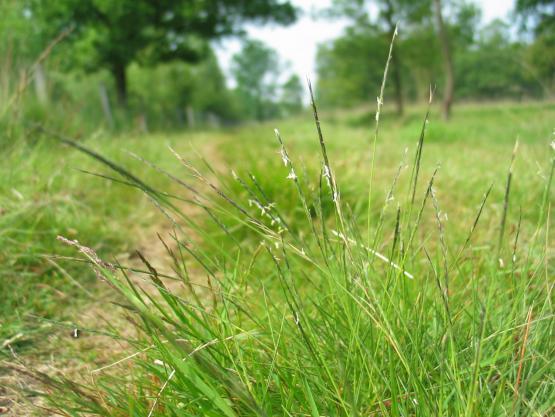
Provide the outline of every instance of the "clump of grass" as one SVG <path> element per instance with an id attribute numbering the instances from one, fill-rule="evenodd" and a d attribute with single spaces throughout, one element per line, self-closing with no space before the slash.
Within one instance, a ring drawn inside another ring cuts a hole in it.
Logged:
<path id="1" fill-rule="evenodd" d="M 408 181 L 402 181 L 405 163 L 401 165 L 377 217 L 368 202 L 367 219 L 352 209 L 352 201 L 341 198 L 341 183 L 335 174 L 316 106 L 313 101 L 321 168 L 315 178 L 307 176 L 278 131 L 276 148 L 284 163 L 279 175 L 288 181 L 270 195 L 253 174 L 234 173 L 234 188 L 210 166 L 207 174 L 174 151 L 189 177 L 167 174 L 185 194 L 163 192 L 111 161 L 67 140 L 120 175 L 123 181 L 142 190 L 175 228 L 170 241 L 163 241 L 173 265 L 173 279 L 181 282 L 183 291 L 170 290 L 165 277 L 144 258 L 143 281 L 129 276 L 125 268 L 109 265 L 81 243 L 71 242 L 125 301 L 125 308 L 141 332 L 132 342 L 135 352 L 91 374 L 95 382 L 88 386 L 36 374 L 51 389 L 48 398 L 53 409 L 64 415 L 219 416 L 253 416 L 492 415 L 547 415 L 553 412 L 553 305 L 553 269 L 550 260 L 549 218 L 554 157 L 550 157 L 536 230 L 521 230 L 521 220 L 512 243 L 504 229 L 510 221 L 507 209 L 502 209 L 499 229 L 476 236 L 484 212 L 496 210 L 486 182 L 473 203 L 479 205 L 464 237 L 450 237 L 437 168 L 421 190 L 418 179 L 422 174 L 426 121 L 418 142 Z M 513 247 L 512 264 L 499 266 L 495 241 L 500 232 L 503 245 Z M 214 227 L 196 223 L 185 204 L 203 208 Z M 280 200 L 296 194 L 300 216 L 283 210 Z M 132 362 L 131 374 L 103 372 Z M 389 207 L 393 197 L 398 207 Z M 539 207 L 522 207 L 536 212 Z"/>
<path id="2" fill-rule="evenodd" d="M 304 178 L 278 132 L 278 145 L 284 164 L 281 175 L 290 181 L 282 196 L 296 192 L 305 220 L 294 217 L 295 227 L 288 223 L 292 217 L 280 209 L 280 201 L 270 201 L 255 176 L 234 176 L 243 193 L 229 191 L 225 180 L 210 178 L 216 171 L 205 174 L 180 157 L 195 184 L 178 180 L 194 197 L 194 202 L 208 209 L 221 231 L 219 235 L 193 223 L 176 197 L 158 191 L 124 169 L 116 170 L 127 181 L 143 190 L 172 221 L 176 233 L 167 246 L 174 264 L 174 278 L 182 281 L 185 293 L 170 291 L 158 272 L 146 261 L 144 284 L 108 267 L 92 252 L 82 251 L 100 274 L 124 297 L 142 333 L 134 343 L 137 353 L 126 359 L 114 358 L 114 367 L 133 360 L 133 376 L 94 373 L 95 386 L 83 386 L 43 377 L 56 390 L 49 396 L 52 406 L 65 415 L 138 415 L 157 416 L 192 415 L 220 416 L 329 415 L 546 415 L 553 411 L 552 363 L 552 269 L 548 262 L 548 218 L 539 223 L 534 235 L 544 234 L 545 240 L 521 236 L 515 244 L 511 266 L 499 267 L 494 247 L 486 241 L 472 245 L 482 212 L 489 210 L 487 186 L 468 236 L 459 242 L 449 241 L 445 215 L 441 210 L 441 191 L 434 186 L 435 172 L 423 193 L 418 192 L 416 177 L 422 158 L 423 135 L 419 142 L 405 199 L 399 198 L 391 236 L 385 233 L 368 234 L 373 238 L 361 238 L 361 222 L 340 198 L 340 186 L 333 173 L 322 129 L 317 127 L 322 157 L 322 170 L 316 179 Z M 325 217 L 322 200 L 332 198 L 334 210 Z M 423 229 L 422 218 L 435 218 L 438 228 Z M 308 188 L 318 189 L 317 203 L 306 197 Z M 541 201 L 541 212 L 549 213 L 549 196 Z M 388 226 L 369 222 L 374 231 Z M 479 252 L 478 245 L 487 245 L 489 251 Z M 248 231 L 235 236 L 234 228 Z M 551 193 L 549 180 L 543 194 Z M 503 227 L 508 220 L 503 209 Z M 194 227 L 197 243 L 191 238 Z M 209 277 L 201 283 L 197 276 Z"/>

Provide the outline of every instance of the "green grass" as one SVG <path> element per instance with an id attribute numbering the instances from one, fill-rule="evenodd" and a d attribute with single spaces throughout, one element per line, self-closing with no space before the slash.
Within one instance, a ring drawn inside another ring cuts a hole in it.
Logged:
<path id="1" fill-rule="evenodd" d="M 0 187 L 0 292 L 0 342 L 16 337 L 10 345 L 18 353 L 22 347 L 33 349 L 33 342 L 49 330 L 42 319 L 60 320 L 68 317 L 64 312 L 95 300 L 96 278 L 86 265 L 58 258 L 76 255 L 55 239 L 58 235 L 85 241 L 102 255 L 110 257 L 133 252 L 144 239 L 153 226 L 160 223 L 161 218 L 150 201 L 139 192 L 127 186 L 94 176 L 89 173 L 102 173 L 102 169 L 89 158 L 45 135 L 31 133 L 28 142 L 19 142 L 8 151 L 6 162 L 0 169 L 2 180 Z M 167 146 L 176 141 L 176 136 L 152 136 L 146 137 L 95 137 L 86 142 L 93 148 L 129 168 L 142 169 L 144 164 L 131 157 L 129 151 L 146 155 L 161 166 L 169 164 Z M 190 153 L 192 144 L 203 139 L 205 133 L 179 137 L 179 147 Z M 151 182 L 159 187 L 170 186 L 164 177 L 152 175 Z M 9 350 L 2 348 L 0 354 L 10 355 Z"/>
<path id="2" fill-rule="evenodd" d="M 43 148 L 23 152 L 13 178 L 2 191 L 8 201 L 26 210 L 14 217 L 21 224 L 5 236 L 26 249 L 12 249 L 1 256 L 14 260 L 17 253 L 77 253 L 73 246 L 61 249 L 54 236 L 64 234 L 95 250 L 104 261 L 113 262 L 110 255 L 136 239 L 139 230 L 169 220 L 153 213 L 152 199 L 174 220 L 175 238 L 167 240 L 174 277 L 183 285 L 166 289 L 170 281 L 151 269 L 146 284 L 115 272 L 89 254 L 93 266 L 115 289 L 140 332 L 130 342 L 137 355 L 93 376 L 94 386 L 39 374 L 52 407 L 65 415 L 140 416 L 265 416 L 550 415 L 555 401 L 553 355 L 553 239 L 549 233 L 554 155 L 550 146 L 555 112 L 550 104 L 461 105 L 448 124 L 433 114 L 424 139 L 416 186 L 414 181 L 417 146 L 425 109 L 415 107 L 401 121 L 384 113 L 376 154 L 372 154 L 372 111 L 327 113 L 321 117 L 329 166 L 324 169 L 318 137 L 310 116 L 278 123 L 288 156 L 283 163 L 272 124 L 246 126 L 224 136 L 215 133 L 169 140 L 193 167 L 181 164 L 159 141 L 144 138 L 84 142 L 142 179 L 141 184 L 125 173 L 117 178 L 144 190 L 146 198 L 135 189 L 68 171 L 68 159 L 79 167 L 117 177 L 102 163 L 44 141 Z M 64 194 L 70 203 L 49 206 L 43 221 L 29 222 L 30 213 L 42 212 L 37 202 L 31 209 L 10 197 L 11 188 L 52 202 Z M 26 272 L 34 283 L 45 275 L 31 266 L 45 264 L 34 256 L 22 256 L 8 272 L 15 278 Z M 194 193 L 119 151 L 127 148 L 160 166 L 195 189 Z M 213 171 L 189 151 L 183 142 L 206 143 L 214 135 L 218 148 L 205 151 L 208 162 L 215 161 Z M 23 311 L 44 313 L 52 290 L 30 305 L 23 301 Z M 506 185 L 515 138 L 520 140 L 510 187 Z M 191 215 L 201 204 L 210 212 L 202 218 Z M 39 186 L 27 180 L 34 169 Z M 374 180 L 370 183 L 371 160 L 375 162 Z M 331 197 L 336 181 L 340 199 Z M 72 277 L 84 267 L 73 264 Z M 332 171 L 331 187 L 323 172 Z M 60 311 L 53 306 L 48 313 L 55 317 Z M 504 201 L 508 201 L 506 219 L 503 223 Z M 61 151 L 67 157 L 64 165 L 59 164 Z M 298 180 L 287 179 L 293 169 Z"/>

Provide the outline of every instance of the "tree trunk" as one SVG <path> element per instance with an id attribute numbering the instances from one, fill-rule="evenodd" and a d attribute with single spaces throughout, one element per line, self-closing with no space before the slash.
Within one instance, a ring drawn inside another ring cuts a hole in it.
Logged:
<path id="1" fill-rule="evenodd" d="M 44 68 L 42 64 L 38 62 L 34 75 L 34 79 L 35 91 L 39 102 L 43 105 L 47 104 L 48 100 L 48 96 L 46 76 Z"/>
<path id="2" fill-rule="evenodd" d="M 187 121 L 187 126 L 190 128 L 195 128 L 196 126 L 196 121 L 195 112 L 192 106 L 190 104 L 186 106 L 185 110 Z"/>
<path id="3" fill-rule="evenodd" d="M 110 103 L 109 97 L 106 86 L 101 82 L 99 85 L 99 92 L 101 103 L 102 109 L 108 124 L 111 130 L 113 130 L 115 126 L 111 108 Z"/>
<path id="4" fill-rule="evenodd" d="M 126 66 L 123 64 L 117 63 L 112 66 L 112 74 L 114 78 L 116 86 L 117 95 L 118 103 L 123 107 L 127 107 L 127 87 Z"/>
<path id="5" fill-rule="evenodd" d="M 442 106 L 443 114 L 445 119 L 449 119 L 451 112 L 451 107 L 453 102 L 454 90 L 454 74 L 452 56 L 448 35 L 443 22 L 442 9 L 441 0 L 434 0 L 436 18 L 438 29 L 438 34 L 442 50 L 446 80 L 445 85 L 444 96 Z"/>

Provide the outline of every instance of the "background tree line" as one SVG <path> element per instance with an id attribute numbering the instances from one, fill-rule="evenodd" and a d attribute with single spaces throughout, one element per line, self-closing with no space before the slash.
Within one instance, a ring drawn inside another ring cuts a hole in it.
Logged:
<path id="1" fill-rule="evenodd" d="M 453 100 L 486 100 L 540 98 L 552 97 L 555 86 L 555 3 L 551 0 L 518 0 L 515 4 L 514 25 L 498 19 L 485 26 L 481 24 L 481 11 L 476 3 L 464 0 L 334 0 L 332 8 L 326 12 L 328 17 L 346 16 L 350 23 L 342 37 L 319 47 L 317 59 L 319 92 L 322 102 L 331 106 L 351 106 L 371 99 L 379 89 L 383 75 L 383 64 L 387 58 L 389 44 L 398 23 L 400 29 L 396 47 L 393 51 L 387 94 L 394 100 L 398 114 L 403 114 L 405 101 L 427 100 L 429 86 L 436 88 L 443 96 L 443 112 L 448 117 Z M 371 5 L 377 7 L 377 13 L 372 13 Z"/>
<path id="2" fill-rule="evenodd" d="M 213 42 L 229 36 L 241 36 L 246 22 L 292 24 L 300 13 L 290 2 L 275 0 L 206 0 L 195 2 L 184 0 L 124 0 L 116 2 L 104 0 L 6 0 L 1 3 L 0 48 L 0 124 L 19 127 L 19 121 L 48 120 L 60 127 L 85 132 L 102 125 L 112 129 L 151 129 L 258 120 L 292 115 L 302 109 L 305 94 L 303 84 L 297 75 L 290 75 L 277 53 L 259 41 L 245 39 L 242 50 L 233 57 L 231 67 L 233 86 L 229 86 L 213 50 Z M 498 20 L 482 26 L 480 8 L 470 0 L 334 0 L 322 18 L 347 18 L 349 23 L 342 36 L 319 47 L 317 59 L 317 94 L 323 105 L 339 107 L 354 105 L 374 99 L 381 82 L 390 42 L 398 24 L 400 30 L 393 53 L 386 93 L 402 115 L 406 101 L 427 100 L 429 86 L 435 86 L 443 98 L 444 113 L 448 117 L 453 100 L 537 99 L 551 96 L 555 87 L 555 3 L 551 0 L 516 0 L 513 24 Z M 35 94 L 22 94 L 28 90 L 35 90 Z"/>
<path id="3" fill-rule="evenodd" d="M 63 129 L 71 127 L 88 132 L 100 123 L 116 129 L 149 129 L 239 122 L 245 120 L 260 120 L 292 114 L 302 108 L 303 86 L 297 76 L 286 77 L 286 67 L 275 52 L 260 42 L 246 39 L 243 48 L 233 58 L 234 87 L 228 87 L 211 42 L 230 36 L 241 36 L 246 22 L 286 24 L 294 22 L 299 12 L 290 3 L 276 0 L 209 0 L 203 1 L 125 0 L 116 2 L 100 0 L 65 0 L 53 2 L 45 0 L 6 0 L 0 4 L 1 21 L 0 70 L 2 113 L 0 123 L 20 126 L 20 121 L 49 120 Z M 21 94 L 33 88 L 37 94 Z M 38 59 L 46 50 L 48 59 Z"/>

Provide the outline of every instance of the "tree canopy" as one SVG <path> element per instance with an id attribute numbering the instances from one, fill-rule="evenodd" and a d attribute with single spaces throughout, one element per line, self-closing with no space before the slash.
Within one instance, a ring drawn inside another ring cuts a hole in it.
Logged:
<path id="1" fill-rule="evenodd" d="M 555 2 L 552 0 L 516 0 L 516 11 L 526 18 L 530 18 L 535 29 L 538 33 L 553 32 L 555 31 Z"/>
<path id="2" fill-rule="evenodd" d="M 397 103 L 397 108 L 403 108 L 398 104 L 405 99 L 427 99 L 430 85 L 439 91 L 448 93 L 448 67 L 443 43 L 436 24 L 434 28 L 434 4 L 437 18 L 437 6 L 442 3 L 425 0 L 414 2 L 380 0 L 373 3 L 378 9 L 369 8 L 369 0 L 335 0 L 333 10 L 351 18 L 352 23 L 339 38 L 320 46 L 317 57 L 318 93 L 324 104 L 335 106 L 353 105 L 360 102 L 373 100 L 379 90 L 390 39 L 390 27 L 385 18 L 390 8 L 395 11 L 394 18 L 400 20 L 400 34 L 394 47 L 398 57 L 393 56 L 390 71 L 390 82 L 386 86 L 386 96 Z M 555 26 L 552 19 L 555 9 L 553 1 L 535 0 L 518 0 L 516 8 L 533 31 L 520 38 L 511 24 L 495 21 L 486 26 L 481 25 L 481 10 L 475 3 L 464 0 L 443 1 L 444 32 L 450 51 L 453 69 L 453 99 L 488 99 L 539 97 L 550 93 L 555 88 Z M 444 109 L 448 113 L 449 95 L 444 96 Z"/>
<path id="3" fill-rule="evenodd" d="M 277 52 L 258 40 L 246 40 L 240 52 L 234 55 L 232 59 L 232 74 L 237 84 L 236 93 L 242 106 L 242 111 L 249 117 L 258 121 L 278 116 L 282 113 L 290 114 L 299 110 L 302 106 L 302 96 L 303 92 L 302 85 L 298 76 L 292 76 L 283 84 L 280 79 L 284 67 L 278 56 Z"/>
<path id="4" fill-rule="evenodd" d="M 387 42 L 391 41 L 396 33 L 398 24 L 402 25 L 403 31 L 425 20 L 430 14 L 431 0 L 377 0 L 373 2 L 369 0 L 334 0 L 332 4 L 331 11 L 331 15 L 342 15 L 347 17 L 352 20 L 355 27 L 364 27 L 370 24 L 383 31 Z M 397 48 L 392 50 L 392 81 L 394 89 L 396 105 L 398 114 L 402 114 L 404 109 L 402 68 L 403 66 L 402 57 Z M 378 13 L 376 18 L 372 18 L 369 8 L 371 4 L 378 6 Z"/>
<path id="5" fill-rule="evenodd" d="M 120 0 L 115 2 L 108 0 L 31 0 L 31 9 L 43 24 L 44 32 L 52 36 L 67 27 L 74 28 L 70 38 L 73 48 L 76 63 L 87 69 L 107 68 L 115 79 L 119 99 L 124 104 L 127 99 L 127 82 L 126 69 L 133 60 L 143 64 L 151 64 L 178 59 L 187 62 L 195 62 L 208 54 L 208 40 L 240 33 L 242 23 L 249 21 L 264 23 L 270 21 L 282 24 L 292 23 L 296 16 L 296 9 L 289 3 L 276 0 L 203 0 L 199 1 L 181 0 Z"/>
<path id="6" fill-rule="evenodd" d="M 76 114 L 74 118 L 58 117 L 60 126 L 69 123 L 79 131 L 93 128 L 126 129 L 140 124 L 152 129 L 236 122 L 255 119 L 260 120 L 292 114 L 301 109 L 305 94 L 302 81 L 291 72 L 276 52 L 263 43 L 244 38 L 246 22 L 289 24 L 298 16 L 292 0 L 82 0 L 0 0 L 1 26 L 0 60 L 4 71 L 10 70 L 10 76 L 0 76 L 4 103 L 26 101 L 11 117 L 33 120 L 54 120 L 51 106 L 58 106 L 61 115 Z M 326 15 L 331 18 L 340 17 L 349 22 L 342 35 L 318 46 L 316 94 L 324 105 L 347 106 L 374 100 L 379 91 L 392 35 L 399 22 L 399 34 L 396 39 L 385 92 L 387 102 L 395 103 L 400 114 L 406 101 L 422 101 L 428 98 L 430 85 L 450 104 L 448 62 L 452 60 L 452 83 L 454 100 L 511 99 L 549 97 L 555 90 L 555 7 L 552 0 L 514 0 L 513 20 L 482 23 L 479 3 L 474 0 L 332 0 Z M 215 52 L 223 45 L 211 41 L 234 34 L 242 40 L 244 47 L 232 60 L 228 75 L 221 67 Z M 437 10 L 442 12 L 444 31 L 441 39 Z M 21 95 L 18 91 L 28 87 L 34 94 Z M 62 33 L 70 33 L 60 42 L 53 42 Z M 118 97 L 123 106 L 113 106 Z"/>
<path id="7" fill-rule="evenodd" d="M 552 0 L 517 0 L 516 6 L 516 10 L 523 19 L 524 26 L 529 27 L 533 30 L 536 36 L 527 54 L 527 59 L 539 79 L 543 81 L 545 90 L 552 94 L 555 87 L 555 2 Z"/>

